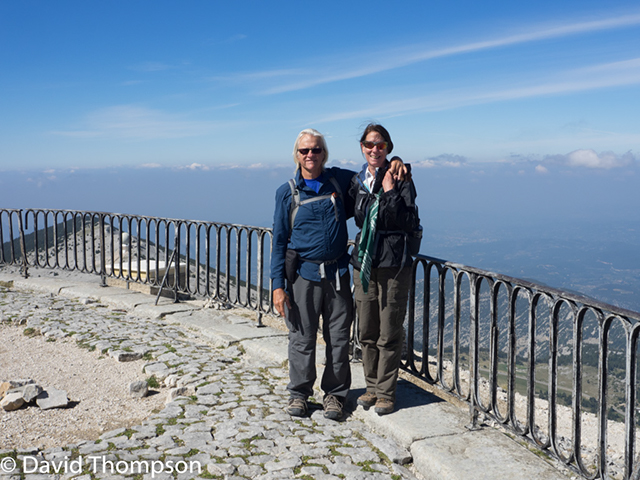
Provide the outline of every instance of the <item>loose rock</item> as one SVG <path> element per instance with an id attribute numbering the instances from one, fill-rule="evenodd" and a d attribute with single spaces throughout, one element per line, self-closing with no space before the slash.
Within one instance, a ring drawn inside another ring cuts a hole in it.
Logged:
<path id="1" fill-rule="evenodd" d="M 134 398 L 142 398 L 148 395 L 148 383 L 145 381 L 135 381 L 130 384 L 129 390 L 131 394 Z"/>
<path id="2" fill-rule="evenodd" d="M 53 408 L 57 408 L 66 407 L 69 402 L 66 391 L 56 389 L 54 388 L 48 387 L 41 392 L 36 399 L 36 402 L 40 409 L 45 410 Z"/>
<path id="3" fill-rule="evenodd" d="M 25 401 L 22 397 L 22 392 L 14 392 L 12 393 L 7 393 L 4 397 L 0 402 L 0 406 L 3 410 L 7 411 L 11 411 L 16 410 L 20 408 L 24 405 Z"/>

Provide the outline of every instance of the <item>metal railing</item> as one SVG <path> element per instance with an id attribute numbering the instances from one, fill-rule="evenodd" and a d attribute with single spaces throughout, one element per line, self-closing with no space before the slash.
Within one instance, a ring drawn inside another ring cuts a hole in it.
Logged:
<path id="1" fill-rule="evenodd" d="M 419 255 L 414 262 L 407 321 L 407 353 L 401 368 L 443 392 L 469 403 L 473 428 L 486 421 L 496 423 L 587 478 L 632 478 L 636 446 L 639 355 L 640 315 L 574 293 L 430 257 Z M 69 269 L 172 290 L 175 295 L 198 295 L 252 309 L 260 314 L 274 312 L 271 296 L 272 282 L 267 279 L 271 248 L 271 229 L 240 225 L 85 211 L 0 209 L 0 265 L 19 265 L 26 276 L 30 267 Z"/>
<path id="2" fill-rule="evenodd" d="M 264 267 L 268 264 L 271 247 L 271 229 L 243 225 L 98 212 L 38 209 L 18 210 L 0 209 L 0 237 L 2 244 L 0 251 L 0 264 L 19 265 L 26 276 L 30 267 L 62 269 L 100 275 L 104 280 L 108 278 L 145 285 L 172 292 L 176 301 L 183 296 L 199 296 L 252 309 L 259 314 L 273 312 L 270 296 L 271 284 Z"/>

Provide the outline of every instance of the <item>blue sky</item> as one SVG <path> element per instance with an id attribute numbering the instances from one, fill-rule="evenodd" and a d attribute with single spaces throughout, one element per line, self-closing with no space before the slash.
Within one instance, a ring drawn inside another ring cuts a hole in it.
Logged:
<path id="1" fill-rule="evenodd" d="M 509 165 L 525 175 L 598 173 L 636 175 L 640 156 L 640 4 L 636 1 L 600 1 L 478 2 L 412 1 L 324 2 L 314 5 L 290 1 L 186 1 L 111 1 L 107 2 L 23 0 L 0 3 L 0 170 L 85 168 L 123 166 L 215 168 L 224 165 L 290 165 L 292 144 L 298 131 L 310 126 L 326 134 L 333 162 L 362 163 L 357 141 L 363 124 L 375 119 L 389 128 L 398 154 L 419 167 L 475 167 L 486 162 Z"/>

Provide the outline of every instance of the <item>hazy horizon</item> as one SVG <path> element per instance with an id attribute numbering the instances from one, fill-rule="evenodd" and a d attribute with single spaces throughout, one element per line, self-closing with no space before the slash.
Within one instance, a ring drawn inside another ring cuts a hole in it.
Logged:
<path id="1" fill-rule="evenodd" d="M 640 255 L 636 252 L 640 241 L 640 190 L 636 186 L 636 171 L 629 169 L 624 172 L 574 172 L 570 175 L 542 175 L 533 182 L 522 171 L 523 165 L 478 171 L 475 166 L 414 168 L 414 179 L 418 193 L 417 202 L 425 233 L 421 253 L 450 261 L 579 292 L 631 310 L 640 311 Z M 41 171 L 4 171 L 0 176 L 0 208 L 39 208 L 98 211 L 271 227 L 276 188 L 293 176 L 292 163 L 288 166 L 223 168 L 155 168 L 149 169 L 114 167 L 101 169 Z M 355 226 L 350 222 L 350 237 L 355 237 Z"/>

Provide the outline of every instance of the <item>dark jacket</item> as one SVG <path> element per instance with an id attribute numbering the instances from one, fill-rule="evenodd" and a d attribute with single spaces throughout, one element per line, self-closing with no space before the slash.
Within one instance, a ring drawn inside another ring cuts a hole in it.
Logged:
<path id="1" fill-rule="evenodd" d="M 318 193 L 307 186 L 298 170 L 295 180 L 302 201 L 308 198 L 334 193 L 336 189 L 329 179 L 330 175 L 336 179 L 342 191 L 342 198 L 337 197 L 335 204 L 329 199 L 309 203 L 299 206 L 292 232 L 290 226 L 290 214 L 292 199 L 290 185 L 286 183 L 279 187 L 276 193 L 271 260 L 271 277 L 273 281 L 273 289 L 284 288 L 285 282 L 284 264 L 287 249 L 296 250 L 301 258 L 298 268 L 298 274 L 309 281 L 321 281 L 318 262 L 338 261 L 325 265 L 326 278 L 334 279 L 337 267 L 341 276 L 347 272 L 349 261 L 347 250 L 348 235 L 346 220 L 352 215 L 353 207 L 348 205 L 350 201 L 347 196 L 350 180 L 356 172 L 335 167 L 324 170 L 319 179 L 322 184 Z"/>
<path id="2" fill-rule="evenodd" d="M 403 232 L 410 233 L 420 225 L 420 221 L 415 201 L 417 194 L 413 181 L 397 181 L 394 189 L 381 193 L 376 231 L 376 244 L 374 250 L 372 268 L 399 267 L 407 265 L 411 265 L 412 259 L 406 248 L 406 236 Z M 360 241 L 361 231 L 369 208 L 375 200 L 375 193 L 382 190 L 382 180 L 389 165 L 388 160 L 384 166 L 378 169 L 373 188 L 373 193 L 369 192 L 364 184 L 365 175 L 368 164 L 364 165 L 362 171 L 353 177 L 349 188 L 348 195 L 354 203 L 354 216 L 356 225 L 360 230 L 356 237 L 356 242 L 352 252 L 351 263 L 356 269 L 360 270 L 361 266 L 358 260 L 358 246 Z"/>

